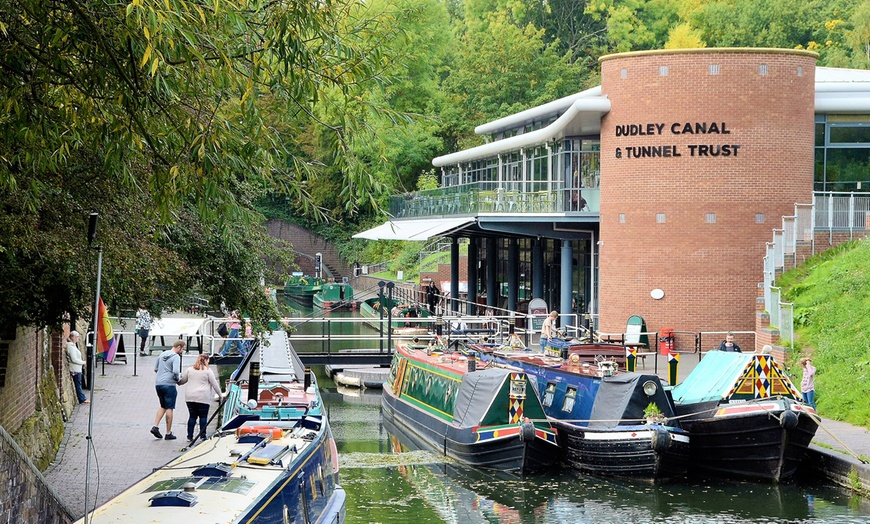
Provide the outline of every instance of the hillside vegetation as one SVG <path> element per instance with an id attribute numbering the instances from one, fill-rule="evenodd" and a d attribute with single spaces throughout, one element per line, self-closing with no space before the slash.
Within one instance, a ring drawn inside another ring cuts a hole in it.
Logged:
<path id="1" fill-rule="evenodd" d="M 800 372 L 797 361 L 800 356 L 811 356 L 818 370 L 815 385 L 817 407 L 822 416 L 870 428 L 870 310 L 870 239 L 847 243 L 815 256 L 799 267 L 786 273 L 778 282 L 782 287 L 784 300 L 794 303 L 797 350 L 788 363 L 799 382 Z"/>

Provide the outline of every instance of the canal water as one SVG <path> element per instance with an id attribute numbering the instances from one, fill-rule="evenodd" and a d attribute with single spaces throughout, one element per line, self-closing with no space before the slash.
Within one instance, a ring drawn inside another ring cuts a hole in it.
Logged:
<path id="1" fill-rule="evenodd" d="M 474 524 L 479 523 L 599 523 L 608 524 L 651 523 L 732 524 L 753 522 L 835 524 L 870 523 L 870 500 L 852 495 L 841 488 L 811 479 L 796 479 L 779 486 L 749 482 L 694 480 L 673 481 L 656 485 L 580 475 L 568 470 L 523 477 L 465 467 L 434 453 L 410 450 L 384 425 L 380 410 L 380 391 L 348 389 L 335 386 L 321 367 L 315 369 L 340 455 L 340 480 L 347 493 L 347 523 L 352 524 L 368 523 L 413 524 L 436 523 Z M 294 342 L 302 353 L 310 343 L 312 351 L 320 349 L 314 343 Z M 369 334 L 370 328 L 356 323 L 357 329 Z"/>

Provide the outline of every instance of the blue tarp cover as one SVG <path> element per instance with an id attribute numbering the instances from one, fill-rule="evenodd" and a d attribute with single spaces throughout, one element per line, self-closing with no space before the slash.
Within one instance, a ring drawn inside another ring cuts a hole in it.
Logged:
<path id="1" fill-rule="evenodd" d="M 673 388 L 672 395 L 675 404 L 682 405 L 703 402 L 720 401 L 732 390 L 749 363 L 753 361 L 756 356 L 752 353 L 725 352 L 716 350 L 707 353 L 697 366 L 682 383 Z"/>

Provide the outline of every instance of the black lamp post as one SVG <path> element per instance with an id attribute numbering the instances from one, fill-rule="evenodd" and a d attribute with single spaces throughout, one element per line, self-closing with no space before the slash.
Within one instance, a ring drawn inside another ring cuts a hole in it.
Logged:
<path id="1" fill-rule="evenodd" d="M 90 213 L 87 238 L 89 248 L 96 250 L 98 254 L 96 284 L 96 294 L 93 312 L 93 328 L 88 345 L 88 364 L 89 382 L 91 393 L 89 411 L 86 460 L 85 497 L 84 523 L 87 524 L 89 520 L 89 515 L 88 511 L 90 479 L 93 426 L 93 417 L 95 401 L 94 395 L 97 390 L 94 386 L 95 372 L 95 359 L 96 339 L 98 331 L 100 290 L 101 284 L 102 246 L 93 246 L 97 229 L 98 213 Z"/>

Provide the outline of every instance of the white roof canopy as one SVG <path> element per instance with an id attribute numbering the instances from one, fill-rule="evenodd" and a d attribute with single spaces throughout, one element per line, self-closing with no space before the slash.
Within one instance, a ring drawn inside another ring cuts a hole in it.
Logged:
<path id="1" fill-rule="evenodd" d="M 462 217 L 458 218 L 435 218 L 388 221 L 381 225 L 354 235 L 353 238 L 358 238 L 372 240 L 411 240 L 424 241 L 430 238 L 444 235 L 448 233 L 463 229 L 477 221 L 472 217 Z"/>

